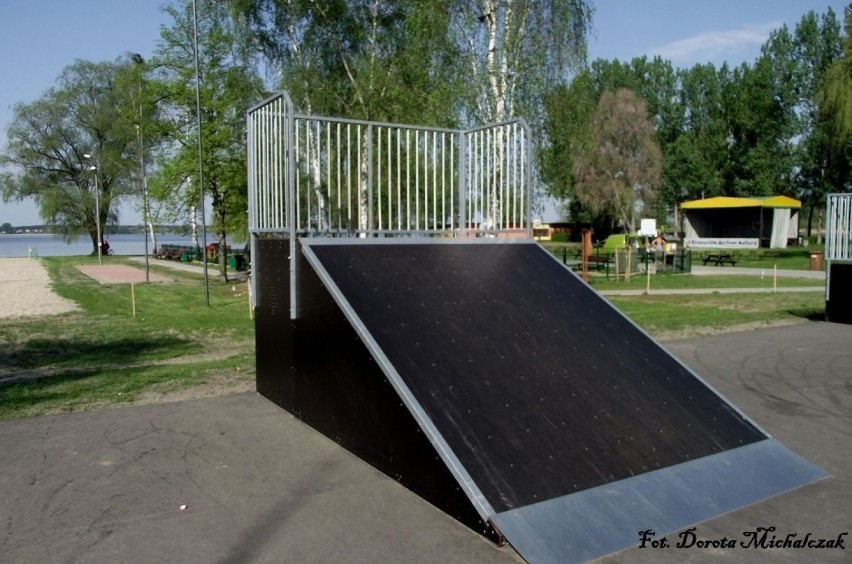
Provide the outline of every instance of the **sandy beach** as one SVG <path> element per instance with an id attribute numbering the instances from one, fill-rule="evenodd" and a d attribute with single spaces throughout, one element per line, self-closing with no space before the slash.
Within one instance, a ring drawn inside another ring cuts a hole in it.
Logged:
<path id="1" fill-rule="evenodd" d="M 40 261 L 26 258 L 1 258 L 0 263 L 0 319 L 18 317 L 24 317 L 59 314 L 77 310 L 77 305 L 72 301 L 62 298 L 52 291 L 47 271 Z"/>

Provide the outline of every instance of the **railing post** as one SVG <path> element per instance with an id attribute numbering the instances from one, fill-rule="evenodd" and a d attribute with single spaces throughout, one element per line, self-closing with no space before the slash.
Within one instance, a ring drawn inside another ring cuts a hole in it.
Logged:
<path id="1" fill-rule="evenodd" d="M 374 224 L 373 203 L 373 138 L 373 125 L 371 124 L 367 126 L 366 136 L 367 152 L 367 223 L 366 227 L 367 231 L 371 230 Z"/>
<path id="2" fill-rule="evenodd" d="M 459 160 L 458 175 L 459 173 L 458 187 L 459 207 L 458 205 L 459 221 L 459 229 L 458 227 L 459 237 L 463 238 L 467 236 L 467 223 L 466 219 L 467 211 L 467 132 L 459 132 Z"/>
<path id="3" fill-rule="evenodd" d="M 294 126 L 293 105 L 289 97 L 285 92 L 284 97 L 284 108 L 283 129 L 286 142 L 284 155 L 285 161 L 285 173 L 284 178 L 285 188 L 289 244 L 290 278 L 290 315 L 293 320 L 298 318 L 299 310 L 298 305 L 297 270 L 298 266 L 297 255 L 299 251 L 297 241 L 296 208 L 298 204 L 298 196 L 295 192 L 295 149 L 293 141 L 294 135 Z"/>

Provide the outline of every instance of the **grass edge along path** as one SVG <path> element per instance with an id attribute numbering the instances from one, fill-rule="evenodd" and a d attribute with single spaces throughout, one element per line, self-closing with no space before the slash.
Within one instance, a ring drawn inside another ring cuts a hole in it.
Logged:
<path id="1" fill-rule="evenodd" d="M 651 336 L 661 340 L 671 340 L 715 333 L 749 330 L 757 328 L 822 320 L 825 316 L 823 292 L 791 293 L 714 293 L 704 294 L 645 295 L 637 296 L 607 296 L 610 302 Z"/>
<path id="2" fill-rule="evenodd" d="M 195 388 L 210 394 L 211 387 L 225 392 L 254 388 L 254 324 L 249 318 L 246 282 L 210 282 L 210 308 L 204 305 L 203 285 L 199 277 L 170 274 L 177 281 L 168 283 L 144 283 L 133 286 L 138 316 L 132 317 L 130 284 L 102 285 L 77 270 L 76 265 L 97 263 L 93 257 L 51 257 L 40 259 L 49 271 L 54 292 L 79 304 L 80 311 L 63 315 L 5 320 L 0 329 L 0 419 L 94 409 L 110 405 L 167 400 L 172 394 L 183 398 Z"/>
<path id="3" fill-rule="evenodd" d="M 203 306 L 202 287 L 198 276 L 170 274 L 178 281 L 166 284 L 137 284 L 138 317 L 131 317 L 128 285 L 102 286 L 79 272 L 74 265 L 93 261 L 90 257 L 44 259 L 58 293 L 79 303 L 82 312 L 5 323 L 0 329 L 0 418 L 15 418 L 193 396 L 196 390 L 204 390 L 204 394 L 254 388 L 254 324 L 248 319 L 246 283 L 211 283 L 211 308 Z M 823 295 L 817 291 L 804 294 L 724 294 L 610 297 L 611 302 L 653 337 L 665 340 L 704 334 L 800 322 L 824 317 Z M 671 275 L 671 283 L 681 287 L 695 287 L 718 283 L 723 278 Z M 13 383 L 2 383 L 3 374 L 21 376 Z M 614 288 L 626 288 L 623 282 L 612 284 Z"/>

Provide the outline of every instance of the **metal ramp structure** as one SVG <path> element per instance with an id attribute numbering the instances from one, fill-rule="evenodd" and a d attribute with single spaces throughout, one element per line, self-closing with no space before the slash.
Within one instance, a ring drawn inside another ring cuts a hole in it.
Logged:
<path id="1" fill-rule="evenodd" d="M 520 121 L 463 132 L 299 116 L 283 94 L 249 111 L 250 207 L 257 328 L 257 391 L 462 522 L 498 542 L 507 541 L 529 562 L 584 561 L 638 544 L 638 531 L 652 529 L 663 535 L 822 478 L 826 473 L 782 446 L 529 238 L 529 131 Z M 360 141 L 346 141 L 346 132 L 360 129 Z"/>
<path id="2" fill-rule="evenodd" d="M 826 264 L 826 317 L 830 321 L 852 324 L 852 292 L 848 289 L 852 288 L 852 194 L 828 194 L 827 199 L 825 260 Z"/>

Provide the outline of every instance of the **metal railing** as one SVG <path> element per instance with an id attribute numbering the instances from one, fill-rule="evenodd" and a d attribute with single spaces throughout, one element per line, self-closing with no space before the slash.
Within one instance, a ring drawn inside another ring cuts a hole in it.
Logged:
<path id="1" fill-rule="evenodd" d="M 528 125 L 520 119 L 470 130 L 458 130 L 312 116 L 296 113 L 287 93 L 278 94 L 248 111 L 249 228 L 252 233 L 280 233 L 292 236 L 453 236 L 510 235 L 531 237 L 531 139 Z"/>
<path id="2" fill-rule="evenodd" d="M 852 194 L 828 194 L 827 201 L 825 257 L 828 261 L 837 260 L 852 260 Z"/>

